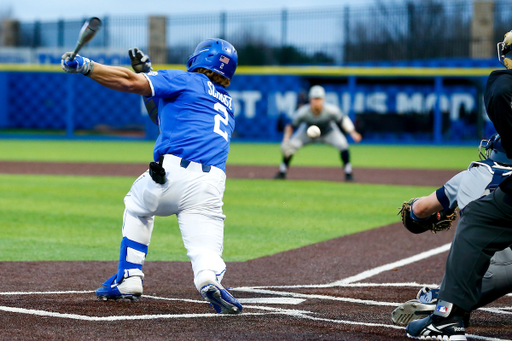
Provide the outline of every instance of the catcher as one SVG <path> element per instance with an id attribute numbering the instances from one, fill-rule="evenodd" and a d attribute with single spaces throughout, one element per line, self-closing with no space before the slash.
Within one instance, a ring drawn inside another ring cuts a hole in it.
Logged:
<path id="1" fill-rule="evenodd" d="M 512 159 L 508 159 L 502 146 L 500 136 L 496 133 L 488 140 L 484 140 L 480 143 L 479 152 L 481 161 L 472 162 L 466 170 L 457 174 L 443 186 L 428 196 L 414 199 L 404 203 L 399 212 L 401 215 L 404 226 L 411 232 L 416 234 L 425 232 L 429 230 L 435 232 L 449 229 L 456 217 L 455 209 L 458 206 L 462 215 L 467 204 L 484 196 L 495 190 L 503 180 L 509 176 L 512 170 Z M 481 307 L 512 291 L 512 259 L 512 250 L 508 248 L 495 254 L 483 280 L 480 300 L 476 308 Z M 433 313 L 436 306 L 439 289 L 425 287 L 420 290 L 415 298 L 397 307 L 391 314 L 392 321 L 399 325 L 405 325 L 414 320 L 426 317 Z M 468 325 L 469 316 L 466 316 L 464 323 Z"/>

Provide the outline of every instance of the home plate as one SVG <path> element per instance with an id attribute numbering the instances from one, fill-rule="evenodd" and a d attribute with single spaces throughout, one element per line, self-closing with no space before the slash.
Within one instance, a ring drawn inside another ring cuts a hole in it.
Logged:
<path id="1" fill-rule="evenodd" d="M 306 299 L 294 298 L 278 297 L 272 298 L 266 297 L 264 298 L 237 298 L 238 301 L 243 304 L 278 304 L 293 305 L 297 305 L 305 301 L 306 301 Z"/>

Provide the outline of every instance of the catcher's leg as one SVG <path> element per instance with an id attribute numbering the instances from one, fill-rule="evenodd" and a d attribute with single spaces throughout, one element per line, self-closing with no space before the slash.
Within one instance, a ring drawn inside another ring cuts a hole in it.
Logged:
<path id="1" fill-rule="evenodd" d="M 499 188 L 492 193 L 478 200 L 473 201 L 466 206 L 457 227 L 447 261 L 443 281 L 440 287 L 440 299 L 458 306 L 467 311 L 473 309 L 480 301 L 482 280 L 490 265 L 490 259 L 496 252 L 506 249 L 512 242 L 512 231 L 509 224 L 512 214 L 512 205 L 505 201 L 506 196 Z"/>
<path id="2" fill-rule="evenodd" d="M 484 306 L 505 295 L 512 292 L 512 251 L 510 247 L 502 251 L 496 252 L 492 259 L 489 268 L 483 278 L 482 283 L 481 299 L 475 307 L 475 309 Z"/>

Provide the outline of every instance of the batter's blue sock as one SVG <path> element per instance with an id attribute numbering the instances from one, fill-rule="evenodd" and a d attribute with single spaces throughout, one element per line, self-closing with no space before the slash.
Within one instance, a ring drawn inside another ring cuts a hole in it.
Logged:
<path id="1" fill-rule="evenodd" d="M 124 278 L 125 270 L 134 269 L 138 269 L 142 271 L 142 267 L 144 263 L 145 258 L 148 252 L 148 246 L 131 240 L 124 236 L 121 243 L 120 254 L 117 277 L 116 279 L 117 283 L 121 282 Z"/>

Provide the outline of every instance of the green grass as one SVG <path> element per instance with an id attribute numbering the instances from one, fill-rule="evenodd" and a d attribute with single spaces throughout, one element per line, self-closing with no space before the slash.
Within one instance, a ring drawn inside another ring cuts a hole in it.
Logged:
<path id="1" fill-rule="evenodd" d="M 277 182 L 269 180 L 247 180 L 229 179 L 224 197 L 226 220 L 224 257 L 226 261 L 243 261 L 303 246 L 398 221 L 397 211 L 404 198 L 431 193 L 435 188 L 355 184 L 308 181 L 293 181 Z M 134 179 L 127 177 L 99 177 L 0 175 L 0 261 L 75 260 L 116 260 L 118 255 L 124 206 L 123 199 Z M 147 261 L 165 260 L 188 261 L 175 217 L 157 218 Z"/>
<path id="2" fill-rule="evenodd" d="M 226 221 L 224 258 L 228 261 L 243 261 L 288 250 L 400 221 L 397 215 L 398 208 L 405 199 L 430 193 L 436 188 L 305 181 L 285 181 L 228 179 L 224 198 Z M 71 260 L 117 260 L 124 206 L 123 199 L 135 179 L 131 177 L 96 177 L 25 175 L 0 175 L 0 261 Z M 75 162 L 147 163 L 151 159 L 153 142 L 18 140 L 0 140 L 0 160 Z M 350 147 L 354 167 L 367 167 L 445 169 L 463 169 L 478 156 L 476 148 L 462 147 L 355 145 Z M 148 260 L 164 260 L 187 261 L 176 217 L 164 218 L 157 217 L 152 239 Z M 278 165 L 281 158 L 279 144 L 256 144 L 232 143 L 228 164 Z M 292 165 L 340 167 L 338 152 L 329 146 L 313 145 L 302 149 L 294 157 Z"/>
<path id="3" fill-rule="evenodd" d="M 0 160 L 26 161 L 83 162 L 147 163 L 152 158 L 153 142 L 115 141 L 69 141 L 0 139 Z M 439 169 L 464 169 L 472 161 L 478 158 L 477 147 L 401 146 L 373 145 L 353 145 L 350 147 L 353 167 Z M 227 165 L 278 165 L 281 160 L 280 145 L 276 143 L 260 144 L 232 143 Z M 339 153 L 332 147 L 324 145 L 311 145 L 302 149 L 293 157 L 292 166 L 327 166 L 338 167 L 340 163 Z"/>

